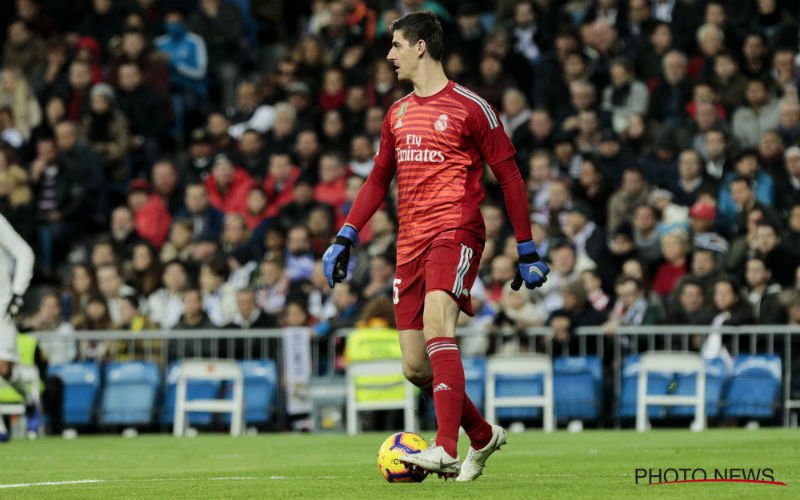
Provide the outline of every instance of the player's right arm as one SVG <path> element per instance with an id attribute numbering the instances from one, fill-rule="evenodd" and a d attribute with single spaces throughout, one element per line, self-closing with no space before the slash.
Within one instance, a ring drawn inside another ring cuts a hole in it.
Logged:
<path id="1" fill-rule="evenodd" d="M 23 305 L 22 298 L 27 289 L 33 275 L 35 257 L 33 251 L 27 243 L 13 228 L 4 216 L 0 215 L 0 247 L 4 248 L 15 260 L 13 280 L 11 284 L 11 289 L 12 297 L 6 312 L 13 318 L 19 313 Z"/>
<path id="2" fill-rule="evenodd" d="M 383 203 L 396 172 L 395 152 L 395 141 L 390 122 L 391 110 L 385 116 L 381 133 L 381 140 L 372 171 L 357 195 L 348 214 L 344 225 L 339 231 L 333 244 L 328 248 L 323 256 L 323 271 L 331 288 L 335 283 L 342 282 L 346 277 L 350 254 L 350 248 L 359 244 L 358 233 Z"/>

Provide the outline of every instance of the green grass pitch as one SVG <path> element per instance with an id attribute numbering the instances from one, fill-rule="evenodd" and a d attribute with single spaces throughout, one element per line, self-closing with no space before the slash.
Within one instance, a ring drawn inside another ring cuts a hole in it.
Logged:
<path id="1" fill-rule="evenodd" d="M 431 476 L 421 484 L 387 484 L 379 474 L 375 461 L 377 450 L 387 433 L 362 435 L 352 438 L 340 435 L 267 434 L 237 438 L 220 435 L 202 434 L 195 438 L 178 439 L 165 435 L 152 435 L 129 439 L 116 436 L 82 436 L 75 440 L 48 438 L 30 442 L 19 439 L 0 446 L 0 499 L 155 499 L 271 499 L 296 498 L 369 499 L 389 498 L 574 499 L 664 498 L 731 499 L 800 498 L 800 432 L 796 429 L 763 429 L 752 431 L 730 429 L 693 433 L 682 430 L 657 430 L 643 434 L 627 431 L 600 431 L 509 434 L 509 444 L 491 458 L 483 477 L 472 483 L 452 483 Z M 785 482 L 787 486 L 748 484 L 686 484 L 647 486 L 634 484 L 634 469 L 638 467 L 749 467 L 774 469 L 775 480 Z M 462 458 L 465 454 L 466 439 L 461 439 Z"/>

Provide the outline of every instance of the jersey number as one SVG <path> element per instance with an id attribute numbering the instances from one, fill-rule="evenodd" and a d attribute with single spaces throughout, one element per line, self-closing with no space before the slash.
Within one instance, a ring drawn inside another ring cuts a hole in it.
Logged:
<path id="1" fill-rule="evenodd" d="M 393 303 L 398 305 L 399 301 L 399 289 L 398 285 L 403 281 L 400 279 L 394 279 L 393 282 Z"/>

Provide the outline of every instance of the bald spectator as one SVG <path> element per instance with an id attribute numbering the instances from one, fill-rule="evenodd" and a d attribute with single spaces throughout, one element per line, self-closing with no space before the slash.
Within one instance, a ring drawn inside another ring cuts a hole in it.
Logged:
<path id="1" fill-rule="evenodd" d="M 784 154 L 785 162 L 785 173 L 784 182 L 777 183 L 777 199 L 776 207 L 780 210 L 786 212 L 800 202 L 800 147 L 796 146 L 792 146 L 787 149 Z"/>
<path id="2" fill-rule="evenodd" d="M 685 54 L 673 49 L 664 56 L 662 74 L 658 82 L 652 90 L 649 107 L 649 118 L 662 125 L 677 125 L 682 121 L 685 115 L 685 106 L 690 101 L 692 93 L 691 83 L 687 77 L 687 60 Z"/>
<path id="3" fill-rule="evenodd" d="M 797 98 L 785 97 L 779 101 L 779 119 L 778 130 L 785 144 L 797 144 L 800 137 L 800 102 Z"/>

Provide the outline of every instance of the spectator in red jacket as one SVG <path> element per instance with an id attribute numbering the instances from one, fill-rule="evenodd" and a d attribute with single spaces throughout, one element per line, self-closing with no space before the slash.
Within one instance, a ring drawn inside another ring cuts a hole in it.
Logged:
<path id="1" fill-rule="evenodd" d="M 270 156 L 267 180 L 264 181 L 263 186 L 268 198 L 270 207 L 269 216 L 276 215 L 278 210 L 282 207 L 293 201 L 293 187 L 300 173 L 300 169 L 292 164 L 288 153 L 274 153 Z"/>
<path id="2" fill-rule="evenodd" d="M 206 178 L 205 183 L 211 205 L 226 213 L 232 212 L 247 213 L 247 196 L 254 182 L 244 169 L 235 166 L 228 156 L 220 154 L 215 157 L 210 176 Z"/>
<path id="3" fill-rule="evenodd" d="M 128 204 L 134 215 L 135 226 L 139 236 L 160 250 L 168 235 L 172 219 L 166 205 L 158 194 L 154 193 L 149 182 L 143 179 L 136 179 L 130 182 L 128 197 Z"/>
<path id="4" fill-rule="evenodd" d="M 269 209 L 267 196 L 262 186 L 254 185 L 250 189 L 247 195 L 246 205 L 247 210 L 242 213 L 249 229 L 254 230 L 263 220 L 267 218 Z"/>
<path id="5" fill-rule="evenodd" d="M 345 159 L 339 153 L 333 152 L 329 152 L 322 155 L 320 159 L 319 174 L 319 183 L 315 186 L 314 195 L 316 201 L 330 205 L 336 212 L 340 211 L 341 207 L 347 200 L 346 186 L 347 174 Z"/>

